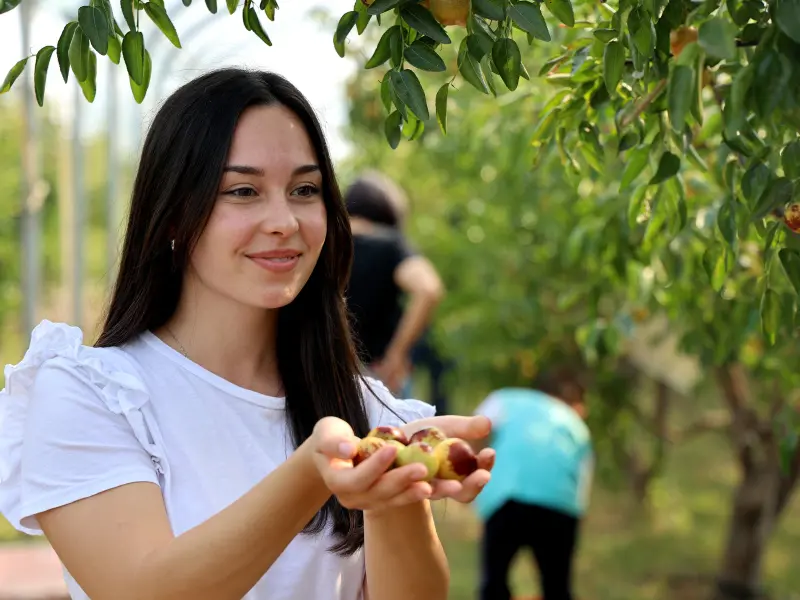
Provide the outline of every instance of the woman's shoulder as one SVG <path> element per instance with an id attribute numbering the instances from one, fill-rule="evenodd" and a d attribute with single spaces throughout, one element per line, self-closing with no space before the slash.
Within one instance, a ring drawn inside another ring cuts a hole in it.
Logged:
<path id="1" fill-rule="evenodd" d="M 382 425 L 400 426 L 411 421 L 435 416 L 436 410 L 434 406 L 426 402 L 415 399 L 404 399 L 396 398 L 386 386 L 379 380 L 369 377 L 361 377 L 361 386 L 369 421 L 371 427 Z"/>
<path id="2" fill-rule="evenodd" d="M 28 396 L 35 386 L 42 390 L 57 390 L 68 381 L 80 381 L 94 388 L 114 412 L 121 412 L 120 401 L 124 398 L 126 402 L 135 402 L 138 394 L 140 404 L 147 396 L 144 384 L 139 371 L 129 354 L 117 347 L 100 348 L 84 344 L 84 334 L 80 328 L 66 323 L 44 320 L 32 330 L 29 346 L 20 362 L 6 365 L 4 370 L 5 384 L 2 394 L 17 399 Z"/>

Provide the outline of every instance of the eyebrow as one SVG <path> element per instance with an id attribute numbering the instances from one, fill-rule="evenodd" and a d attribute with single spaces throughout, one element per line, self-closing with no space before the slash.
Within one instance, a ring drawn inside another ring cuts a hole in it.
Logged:
<path id="1" fill-rule="evenodd" d="M 261 177 L 265 176 L 265 172 L 263 169 L 256 167 L 244 165 L 229 165 L 224 168 L 224 172 L 232 172 L 247 175 L 259 176 Z M 294 170 L 293 175 L 300 175 L 320 172 L 320 168 L 319 165 L 313 164 L 309 164 L 298 167 Z"/>

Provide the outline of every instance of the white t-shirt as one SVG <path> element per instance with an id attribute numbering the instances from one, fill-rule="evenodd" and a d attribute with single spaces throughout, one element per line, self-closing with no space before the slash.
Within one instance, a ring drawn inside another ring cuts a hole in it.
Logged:
<path id="1" fill-rule="evenodd" d="M 239 387 L 194 363 L 148 332 L 121 348 L 85 347 L 80 329 L 44 321 L 33 331 L 31 344 L 21 363 L 5 368 L 6 387 L 0 395 L 0 511 L 15 528 L 31 535 L 43 534 L 33 515 L 131 482 L 153 482 L 160 486 L 174 535 L 178 535 L 208 519 L 248 491 L 288 457 L 292 447 L 282 398 L 270 397 Z M 359 600 L 364 577 L 363 550 L 345 559 L 327 551 L 333 540 L 328 534 L 319 537 L 297 536 L 243 600 Z M 370 425 L 403 423 L 392 411 L 407 421 L 433 416 L 435 408 L 418 400 L 396 400 L 381 383 L 369 379 L 369 385 L 380 398 L 364 389 Z M 89 599 L 65 569 L 65 579 L 73 600 Z"/>

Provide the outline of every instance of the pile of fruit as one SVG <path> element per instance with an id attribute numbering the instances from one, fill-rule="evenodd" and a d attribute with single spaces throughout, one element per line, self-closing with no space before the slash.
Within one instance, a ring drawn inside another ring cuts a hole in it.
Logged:
<path id="1" fill-rule="evenodd" d="M 357 465 L 385 446 L 394 444 L 397 448 L 397 454 L 390 469 L 414 463 L 423 464 L 429 472 L 424 480 L 429 482 L 435 479 L 455 480 L 462 481 L 478 468 L 477 458 L 471 446 L 465 441 L 459 438 L 449 438 L 439 429 L 435 427 L 424 428 L 414 433 L 410 438 L 399 428 L 388 426 L 375 427 L 365 438 L 360 440 L 353 464 Z"/>

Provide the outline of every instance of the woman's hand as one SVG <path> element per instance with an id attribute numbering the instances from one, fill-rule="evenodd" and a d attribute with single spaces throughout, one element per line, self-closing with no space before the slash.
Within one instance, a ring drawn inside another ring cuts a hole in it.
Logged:
<path id="1" fill-rule="evenodd" d="M 433 481 L 431 500 L 450 498 L 462 503 L 469 503 L 473 501 L 491 478 L 490 472 L 494 465 L 495 457 L 495 451 L 490 448 L 484 448 L 477 453 L 478 469 L 462 481 L 437 479 Z M 402 428 L 409 437 L 415 432 L 427 427 L 436 427 L 444 432 L 445 436 L 460 438 L 468 442 L 477 442 L 488 438 L 491 431 L 491 421 L 483 416 L 454 416 L 448 415 L 428 418 L 410 422 Z"/>
<path id="2" fill-rule="evenodd" d="M 317 422 L 312 437 L 314 462 L 325 484 L 345 508 L 377 511 L 415 503 L 430 498 L 434 492 L 430 484 L 423 481 L 427 474 L 426 468 L 418 463 L 388 470 L 396 455 L 396 449 L 387 445 L 354 468 L 352 461 L 359 440 L 348 423 L 335 417 L 326 417 Z"/>
<path id="3" fill-rule="evenodd" d="M 397 507 L 418 502 L 425 499 L 435 499 L 451 498 L 464 503 L 472 502 L 490 478 L 490 471 L 494 463 L 494 451 L 487 448 L 478 453 L 478 469 L 462 482 L 450 480 L 435 480 L 430 483 L 423 481 L 427 473 L 424 465 L 414 464 L 388 470 L 396 455 L 396 449 L 390 446 L 384 447 L 354 468 L 352 461 L 358 440 L 349 424 L 335 417 L 327 417 L 320 420 L 315 427 L 313 435 L 314 462 L 325 484 L 344 507 L 352 509 L 377 510 Z M 402 428 L 409 434 L 428 426 L 437 426 L 449 437 L 458 437 L 467 441 L 484 439 L 490 432 L 490 421 L 484 417 L 441 416 L 412 422 Z"/>

